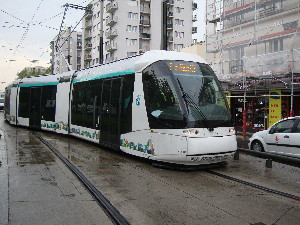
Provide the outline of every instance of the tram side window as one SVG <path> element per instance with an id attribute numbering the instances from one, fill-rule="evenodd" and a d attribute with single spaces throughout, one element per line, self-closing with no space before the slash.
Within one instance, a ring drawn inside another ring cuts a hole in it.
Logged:
<path id="1" fill-rule="evenodd" d="M 98 89 L 95 89 L 94 85 L 95 81 L 87 81 L 89 82 L 84 82 L 83 88 L 84 90 L 84 103 L 86 107 L 85 106 L 84 127 L 90 128 L 94 128 L 95 122 L 94 115 L 95 115 L 94 111 L 96 106 L 96 98 L 95 100 L 97 93 L 94 92 Z"/>
<path id="2" fill-rule="evenodd" d="M 9 116 L 10 112 L 10 101 L 11 93 L 11 89 L 7 89 L 9 90 L 6 90 L 5 99 L 5 105 L 4 103 L 5 107 L 5 114 L 8 114 Z"/>
<path id="3" fill-rule="evenodd" d="M 83 103 L 84 95 L 84 91 L 82 87 L 81 83 L 75 83 L 73 87 L 72 98 L 71 115 L 72 113 L 71 119 L 71 123 L 75 125 L 82 126 L 83 126 L 84 110 L 85 107 Z"/>
<path id="4" fill-rule="evenodd" d="M 56 98 L 57 86 L 44 86 L 42 90 L 42 98 L 41 103 L 42 101 L 41 107 L 41 111 L 42 119 L 48 121 L 55 121 L 55 114 L 56 102 Z"/>
<path id="5" fill-rule="evenodd" d="M 82 82 L 74 84 L 73 89 L 72 106 L 71 110 L 72 116 L 72 124 L 89 128 L 96 128 L 97 117 L 97 113 L 99 110 L 101 91 L 101 80 L 91 80 L 93 81 Z"/>
<path id="6" fill-rule="evenodd" d="M 30 88 L 28 87 L 22 87 L 20 88 L 19 101 L 19 109 L 18 111 L 19 117 L 28 118 L 29 118 L 29 111 L 30 105 L 29 107 L 30 92 Z"/>
<path id="7" fill-rule="evenodd" d="M 123 82 L 122 95 L 121 116 L 120 120 L 121 128 L 121 132 L 122 134 L 127 133 L 132 131 L 132 103 L 133 99 L 134 81 L 134 74 L 131 75 L 125 76 L 124 77 Z"/>

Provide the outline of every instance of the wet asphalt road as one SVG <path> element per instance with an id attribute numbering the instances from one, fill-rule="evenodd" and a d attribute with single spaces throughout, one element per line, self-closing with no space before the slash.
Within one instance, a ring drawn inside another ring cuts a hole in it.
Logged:
<path id="1" fill-rule="evenodd" d="M 186 172 L 167 170 L 154 167 L 147 162 L 120 154 L 80 140 L 50 133 L 40 132 L 42 136 L 74 164 L 109 200 L 123 215 L 132 224 L 285 224 L 299 224 L 300 218 L 300 202 L 263 191 L 212 175 L 202 170 Z M 0 224 L 6 224 L 5 220 L 12 224 L 109 224 L 109 219 L 64 164 L 27 129 L 14 127 L 3 123 L 2 118 L 4 114 L 0 113 L 0 133 L 5 133 L 5 140 L 0 139 L 0 160 L 3 164 L 0 168 L 0 200 L 5 203 L 0 206 Z M 265 168 L 265 160 L 244 155 L 240 155 L 240 161 L 232 160 L 226 167 L 214 169 L 214 171 L 295 195 L 300 196 L 300 169 L 273 162 L 273 169 Z"/>

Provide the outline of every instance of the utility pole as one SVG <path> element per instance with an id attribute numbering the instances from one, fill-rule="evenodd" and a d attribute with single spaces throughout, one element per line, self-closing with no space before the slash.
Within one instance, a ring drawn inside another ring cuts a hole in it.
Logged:
<path id="1" fill-rule="evenodd" d="M 104 43 L 103 42 L 103 16 L 104 4 L 104 0 L 99 0 L 100 2 L 100 32 L 99 49 L 99 62 L 100 66 L 102 63 L 103 65 L 104 59 L 103 53 L 104 55 L 103 47 Z"/>
<path id="2" fill-rule="evenodd" d="M 71 50 L 70 52 L 71 45 L 70 41 L 71 43 L 71 27 L 68 27 L 68 35 L 69 33 L 68 38 L 68 64 L 71 65 L 71 56 L 70 54 Z M 68 71 L 70 71 L 70 65 L 68 68 Z"/>
<path id="3" fill-rule="evenodd" d="M 167 50 L 167 6 L 168 0 L 163 0 L 162 7 L 162 50 Z"/>

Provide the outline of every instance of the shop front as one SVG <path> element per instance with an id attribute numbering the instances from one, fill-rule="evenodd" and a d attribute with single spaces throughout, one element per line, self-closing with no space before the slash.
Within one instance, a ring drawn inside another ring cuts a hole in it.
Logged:
<path id="1" fill-rule="evenodd" d="M 293 75 L 293 77 L 270 77 L 239 79 L 234 80 L 236 81 L 223 82 L 223 88 L 226 93 L 232 116 L 235 127 L 239 130 L 244 126 L 248 129 L 260 130 L 261 129 L 266 129 L 273 124 L 283 118 L 286 118 L 292 115 L 296 116 L 300 116 L 300 75 L 297 76 Z"/>

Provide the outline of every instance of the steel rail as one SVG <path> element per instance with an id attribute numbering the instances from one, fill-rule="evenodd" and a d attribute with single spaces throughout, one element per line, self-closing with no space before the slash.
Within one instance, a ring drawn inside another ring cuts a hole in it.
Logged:
<path id="1" fill-rule="evenodd" d="M 125 218 L 105 197 L 78 169 L 66 158 L 54 147 L 39 134 L 37 132 L 33 131 L 31 132 L 44 144 L 58 157 L 62 160 L 67 167 L 74 173 L 81 182 L 90 192 L 97 202 L 106 213 L 112 221 L 114 224 L 121 225 L 130 225 L 130 224 Z"/>
<path id="2" fill-rule="evenodd" d="M 206 172 L 207 172 L 214 175 L 230 180 L 243 184 L 249 186 L 268 192 L 281 196 L 289 198 L 295 200 L 300 201 L 300 196 L 298 196 L 287 193 L 273 189 L 259 185 L 246 181 L 236 178 L 223 174 L 210 170 L 206 170 Z"/>

